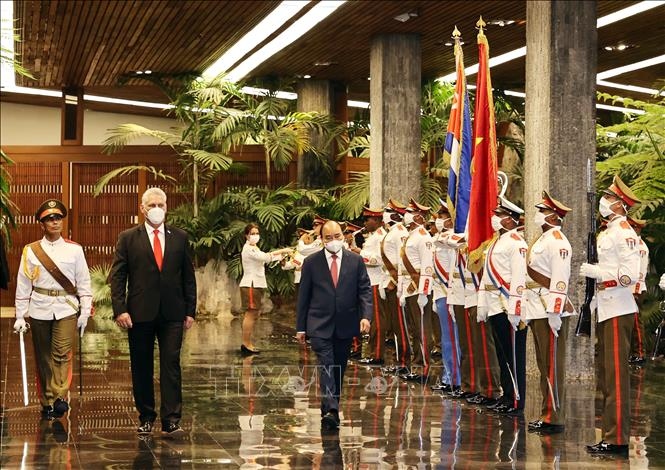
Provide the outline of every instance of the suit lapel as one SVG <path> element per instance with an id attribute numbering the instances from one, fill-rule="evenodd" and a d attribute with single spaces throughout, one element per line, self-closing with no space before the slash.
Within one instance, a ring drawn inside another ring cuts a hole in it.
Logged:
<path id="1" fill-rule="evenodd" d="M 341 285 L 342 281 L 348 277 L 348 273 L 351 269 L 351 265 L 350 252 L 346 250 L 342 250 L 344 251 L 342 256 L 340 270 L 339 268 L 337 288 Z"/>
<path id="2" fill-rule="evenodd" d="M 172 253 L 174 247 L 173 238 L 173 233 L 169 226 L 164 225 L 165 235 L 165 242 L 163 262 L 162 270 L 164 270 L 165 264 L 170 258 L 169 254 Z"/>
<path id="3" fill-rule="evenodd" d="M 140 224 L 138 228 L 140 242 L 143 250 L 154 265 L 157 266 L 155 258 L 153 249 L 149 237 L 154 235 L 151 233 L 149 234 L 146 229 L 144 224 Z"/>
<path id="4" fill-rule="evenodd" d="M 329 266 L 328 267 L 327 257 L 324 249 L 314 255 L 319 257 L 317 261 L 319 266 L 318 271 L 321 272 L 326 283 L 330 288 L 334 290 L 335 288 L 332 281 L 332 277 Z"/>

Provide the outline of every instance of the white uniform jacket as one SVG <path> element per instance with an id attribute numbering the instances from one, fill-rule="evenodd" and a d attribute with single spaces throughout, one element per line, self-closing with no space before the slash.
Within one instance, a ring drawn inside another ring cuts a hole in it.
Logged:
<path id="1" fill-rule="evenodd" d="M 453 267 L 457 253 L 456 249 L 451 247 L 448 240 L 455 233 L 451 230 L 437 233 L 434 239 L 434 280 L 433 299 L 436 300 L 443 297 L 447 297 L 451 280 L 451 267 Z"/>
<path id="2" fill-rule="evenodd" d="M 68 278 L 77 289 L 78 298 L 72 295 L 51 296 L 33 291 L 33 287 L 57 291 L 65 290 L 48 272 L 39 261 L 29 246 L 24 247 L 17 277 L 15 304 L 17 318 L 29 317 L 40 320 L 48 320 L 61 319 L 76 314 L 80 303 L 81 315 L 90 315 L 92 307 L 92 294 L 90 276 L 82 247 L 77 243 L 61 238 L 52 243 L 45 238 L 40 241 L 42 247 L 64 275 Z"/>
<path id="3" fill-rule="evenodd" d="M 491 243 L 487 251 L 479 293 L 478 306 L 479 313 L 484 309 L 489 316 L 505 312 L 511 315 L 522 315 L 522 297 L 526 281 L 526 254 L 529 247 L 517 230 L 513 229 L 502 234 Z"/>
<path id="4" fill-rule="evenodd" d="M 281 255 L 276 256 L 264 252 L 256 245 L 252 245 L 247 241 L 242 249 L 241 256 L 243 271 L 243 276 L 239 284 L 240 287 L 248 287 L 267 288 L 265 273 L 265 264 L 277 260 L 281 259 Z"/>
<path id="5" fill-rule="evenodd" d="M 399 258 L 399 287 L 398 292 L 401 297 L 408 297 L 419 294 L 429 295 L 432 291 L 433 285 L 432 277 L 434 273 L 432 247 L 433 249 L 432 237 L 423 226 L 418 226 L 410 232 L 403 246 L 403 251 Z M 407 258 L 412 267 L 419 275 L 418 285 L 415 285 L 413 280 L 406 267 L 404 258 Z"/>
<path id="6" fill-rule="evenodd" d="M 639 242 L 640 266 L 640 276 L 638 281 L 635 285 L 634 294 L 639 294 L 646 291 L 646 275 L 648 270 L 649 260 L 649 248 L 638 234 Z"/>
<path id="7" fill-rule="evenodd" d="M 526 320 L 547 318 L 547 313 L 555 313 L 564 316 L 571 316 L 574 312 L 564 312 L 566 303 L 571 271 L 571 261 L 572 249 L 568 240 L 557 226 L 544 232 L 533 244 L 527 253 L 527 263 L 530 268 L 551 279 L 548 288 L 541 286 L 527 275 L 527 281 L 524 293 L 524 312 Z"/>
<path id="8" fill-rule="evenodd" d="M 597 241 L 598 257 L 598 266 L 601 270 L 601 278 L 597 283 L 598 322 L 601 322 L 618 316 L 635 313 L 638 309 L 633 296 L 633 292 L 640 275 L 640 260 L 638 236 L 624 217 L 616 217 L 607 224 L 607 229 L 599 234 Z"/>
<path id="9" fill-rule="evenodd" d="M 405 239 L 408 237 L 408 232 L 402 223 L 395 223 L 388 231 L 388 232 L 383 239 L 381 248 L 386 257 L 399 273 L 400 251 Z M 384 264 L 383 268 L 384 272 L 384 276 L 381 285 L 382 288 L 387 288 L 391 282 L 397 287 L 398 279 L 392 279 L 387 267 Z"/>
<path id="10" fill-rule="evenodd" d="M 386 234 L 385 230 L 382 227 L 369 234 L 363 245 L 360 255 L 363 259 L 370 279 L 371 286 L 380 285 L 383 280 L 384 275 L 383 270 L 383 264 L 381 256 L 381 243 Z"/>

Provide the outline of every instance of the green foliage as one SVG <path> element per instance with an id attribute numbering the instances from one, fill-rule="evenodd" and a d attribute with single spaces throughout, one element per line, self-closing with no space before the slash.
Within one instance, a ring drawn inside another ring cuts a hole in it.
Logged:
<path id="1" fill-rule="evenodd" d="M 116 330 L 117 328 L 114 323 L 112 305 L 111 288 L 108 280 L 111 269 L 111 264 L 102 264 L 90 268 L 91 287 L 93 296 L 94 316 L 94 326 L 96 331 L 102 332 Z"/>
<path id="2" fill-rule="evenodd" d="M 424 157 L 431 151 L 439 150 L 436 160 L 439 160 L 443 150 L 447 133 L 447 127 L 454 95 L 454 85 L 450 83 L 440 82 L 435 80 L 427 82 L 422 86 L 421 99 L 421 152 Z"/>
<path id="3" fill-rule="evenodd" d="M 16 220 L 14 214 L 18 212 L 18 208 L 14 202 L 10 199 L 10 192 L 11 176 L 7 169 L 7 165 L 13 165 L 14 163 L 0 148 L 0 236 L 6 240 L 8 245 L 11 245 L 11 230 L 17 228 Z"/>

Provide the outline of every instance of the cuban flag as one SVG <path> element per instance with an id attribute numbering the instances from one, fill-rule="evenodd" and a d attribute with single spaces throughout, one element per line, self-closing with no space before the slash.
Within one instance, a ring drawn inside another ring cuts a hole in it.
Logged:
<path id="1" fill-rule="evenodd" d="M 456 84 L 444 148 L 444 155 L 448 155 L 450 162 L 450 166 L 448 186 L 448 205 L 454 224 L 454 232 L 459 233 L 465 233 L 469 210 L 471 187 L 472 130 L 469 101 L 464 68 L 463 54 L 459 37 L 459 32 L 456 27 L 453 35 L 455 42 L 454 50 L 456 65 Z"/>

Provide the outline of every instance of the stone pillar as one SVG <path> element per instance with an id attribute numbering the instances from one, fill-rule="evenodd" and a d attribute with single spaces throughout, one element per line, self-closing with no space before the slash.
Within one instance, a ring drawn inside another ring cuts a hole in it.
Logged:
<path id="1" fill-rule="evenodd" d="M 315 111 L 322 114 L 334 115 L 334 90 L 331 82 L 326 80 L 302 80 L 297 87 L 298 98 L 297 105 L 298 112 L 311 112 Z M 334 168 L 332 168 L 328 171 L 323 171 L 323 167 L 316 159 L 314 155 L 305 154 L 297 161 L 297 178 L 298 186 L 303 188 L 326 187 L 332 184 Z M 331 167 L 334 167 L 334 163 L 333 149 L 331 147 L 328 151 L 328 160 Z M 323 145 L 323 137 L 316 135 L 312 137 L 313 143 L 317 145 Z"/>
<path id="2" fill-rule="evenodd" d="M 420 125 L 421 90 L 421 49 L 420 36 L 415 34 L 387 34 L 375 36 L 372 40 L 370 55 L 370 113 L 371 135 L 370 158 L 370 206 L 379 207 L 392 197 L 404 203 L 411 197 L 418 197 L 421 186 L 420 147 L 421 132 Z"/>
<path id="3" fill-rule="evenodd" d="M 594 184 L 596 142 L 595 135 L 595 91 L 597 52 L 596 1 L 575 2 L 555 1 L 527 1 L 526 111 L 526 146 L 524 168 L 525 201 L 527 238 L 531 243 L 541 230 L 533 224 L 534 206 L 539 200 L 543 189 L 548 189 L 553 197 L 573 208 L 564 221 L 563 230 L 572 244 L 572 274 L 569 291 L 573 305 L 578 306 L 583 302 L 585 279 L 577 275 L 580 264 L 586 260 L 586 242 L 589 225 L 590 208 L 587 198 L 587 177 Z M 567 350 L 568 377 L 592 379 L 594 362 L 593 339 L 575 338 L 574 332 L 577 316 L 570 323 Z"/>

